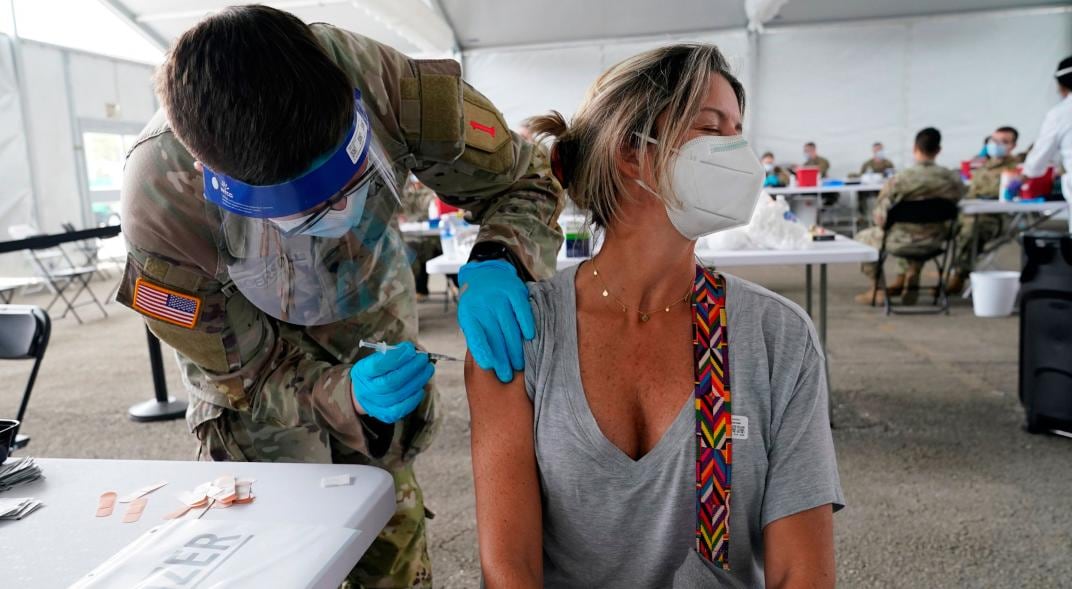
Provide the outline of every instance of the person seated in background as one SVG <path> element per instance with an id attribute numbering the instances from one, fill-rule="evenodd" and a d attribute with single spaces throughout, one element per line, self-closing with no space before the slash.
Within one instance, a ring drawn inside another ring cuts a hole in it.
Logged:
<path id="1" fill-rule="evenodd" d="M 530 287 L 538 334 L 523 346 L 524 373 L 507 385 L 466 361 L 480 561 L 488 589 L 551 587 L 834 587 L 833 512 L 843 504 L 829 422 L 823 353 L 810 319 L 797 305 L 752 283 L 706 269 L 694 260 L 699 237 L 748 223 L 762 188 L 764 170 L 740 133 L 745 92 L 722 55 L 712 44 L 662 46 L 622 61 L 597 79 L 570 125 L 558 112 L 532 122 L 535 131 L 554 137 L 552 166 L 569 195 L 605 232 L 605 242 L 596 257 Z"/>
<path id="2" fill-rule="evenodd" d="M 815 142 L 809 142 L 804 145 L 804 152 L 805 160 L 802 166 L 811 167 L 818 167 L 822 178 L 826 178 L 830 167 L 830 163 L 827 159 L 822 157 L 817 154 L 817 148 Z"/>
<path id="3" fill-rule="evenodd" d="M 788 186 L 790 180 L 788 172 L 783 168 L 775 164 L 775 158 L 772 152 L 765 152 L 761 158 L 765 173 L 764 187 L 781 187 Z"/>
<path id="4" fill-rule="evenodd" d="M 949 294 L 959 294 L 963 289 L 965 280 L 973 269 L 973 259 L 981 252 L 986 250 L 991 242 L 1001 237 L 1005 230 L 1006 216 L 1001 214 L 985 214 L 981 215 L 961 215 L 957 239 L 957 251 L 948 286 Z M 974 170 L 968 191 L 968 199 L 998 199 L 1002 172 L 1015 170 L 1021 162 L 1019 158 L 1013 154 L 1018 138 L 1018 130 L 1009 126 L 1002 126 L 993 132 L 985 145 L 987 160 L 979 168 Z"/>
<path id="5" fill-rule="evenodd" d="M 872 147 L 873 155 L 861 165 L 859 174 L 875 173 L 884 175 L 887 175 L 887 170 L 894 170 L 894 164 L 886 158 L 882 142 L 875 142 Z"/>
<path id="6" fill-rule="evenodd" d="M 859 232 L 854 239 L 878 249 L 882 246 L 887 211 L 898 202 L 941 198 L 959 202 L 966 191 L 958 172 L 936 165 L 935 159 L 941 149 L 941 134 L 937 129 L 928 127 L 916 133 L 913 151 L 914 165 L 897 173 L 886 182 L 879 194 L 873 213 L 874 226 Z M 945 241 L 949 228 L 944 224 L 909 224 L 901 223 L 893 226 L 886 240 L 887 251 L 897 258 L 900 271 L 894 282 L 889 284 L 886 290 L 876 290 L 874 282 L 877 271 L 877 263 L 863 263 L 860 270 L 872 281 L 871 289 L 854 297 L 857 303 L 882 302 L 884 296 L 900 295 L 902 304 L 911 305 L 917 301 L 922 263 L 898 257 L 932 249 Z"/>
<path id="7" fill-rule="evenodd" d="M 411 259 L 411 269 L 414 275 L 416 286 L 416 297 L 418 302 L 424 302 L 429 297 L 428 276 L 425 266 L 426 262 L 443 253 L 439 237 L 415 237 L 405 236 L 405 242 L 410 251 L 408 252 Z M 436 193 L 422 183 L 411 174 L 401 194 L 401 205 L 400 214 L 404 221 L 409 222 L 426 221 L 429 217 L 429 207 L 437 198 Z"/>

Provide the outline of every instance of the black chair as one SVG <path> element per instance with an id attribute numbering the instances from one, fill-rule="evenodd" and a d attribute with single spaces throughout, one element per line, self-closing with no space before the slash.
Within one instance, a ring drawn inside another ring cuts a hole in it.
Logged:
<path id="1" fill-rule="evenodd" d="M 910 313 L 915 314 L 938 313 L 949 314 L 949 298 L 946 289 L 946 279 L 955 251 L 955 243 L 959 208 L 957 203 L 949 199 L 934 198 L 922 200 L 904 201 L 896 203 L 887 211 L 883 239 L 878 258 L 871 306 L 875 305 L 879 289 L 886 290 L 884 263 L 889 254 L 909 260 L 924 263 L 933 260 L 938 269 L 938 281 L 934 288 L 935 294 L 930 308 L 917 308 L 912 306 L 892 305 L 889 294 L 884 299 L 885 313 Z M 930 224 L 944 225 L 945 239 L 937 246 L 909 252 L 887 250 L 887 239 L 892 228 L 899 223 Z"/>
<path id="2" fill-rule="evenodd" d="M 49 315 L 40 307 L 19 305 L 0 305 L 0 359 L 15 360 L 35 360 L 15 419 L 22 423 L 35 382 L 50 337 L 51 323 Z M 12 448 L 26 447 L 30 437 L 18 434 L 19 425 L 15 427 Z"/>

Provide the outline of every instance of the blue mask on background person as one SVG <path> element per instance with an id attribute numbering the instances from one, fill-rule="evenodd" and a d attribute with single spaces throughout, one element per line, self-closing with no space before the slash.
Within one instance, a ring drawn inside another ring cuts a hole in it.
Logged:
<path id="1" fill-rule="evenodd" d="M 1004 144 L 994 141 L 989 141 L 986 145 L 986 152 L 989 157 L 996 158 L 1000 158 L 1007 155 L 1007 151 Z"/>

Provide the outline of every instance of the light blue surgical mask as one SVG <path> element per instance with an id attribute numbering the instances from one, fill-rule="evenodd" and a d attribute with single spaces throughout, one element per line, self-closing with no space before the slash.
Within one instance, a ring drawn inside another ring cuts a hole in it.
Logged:
<path id="1" fill-rule="evenodd" d="M 294 219 L 270 219 L 288 237 L 303 235 L 322 238 L 335 239 L 341 238 L 359 223 L 363 214 L 373 174 L 368 174 L 362 181 L 343 197 L 346 201 L 343 209 L 337 210 L 333 208 Z"/>
<path id="2" fill-rule="evenodd" d="M 1006 157 L 1007 153 L 1007 150 L 1004 144 L 993 141 L 989 141 L 986 145 L 986 152 L 989 157 L 996 158 Z"/>

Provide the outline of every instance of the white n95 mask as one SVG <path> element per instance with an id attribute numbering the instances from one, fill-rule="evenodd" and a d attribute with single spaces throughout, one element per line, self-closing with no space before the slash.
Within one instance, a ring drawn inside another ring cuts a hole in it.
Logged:
<path id="1" fill-rule="evenodd" d="M 672 165 L 671 187 L 681 206 L 666 205 L 666 210 L 671 223 L 686 239 L 695 240 L 706 235 L 745 225 L 749 222 L 757 203 L 765 175 L 763 166 L 742 136 L 702 136 L 687 142 L 679 149 Z M 654 194 L 654 190 L 638 180 L 639 184 Z M 657 143 L 652 138 L 641 137 L 647 141 Z"/>

